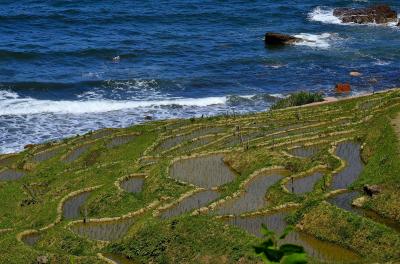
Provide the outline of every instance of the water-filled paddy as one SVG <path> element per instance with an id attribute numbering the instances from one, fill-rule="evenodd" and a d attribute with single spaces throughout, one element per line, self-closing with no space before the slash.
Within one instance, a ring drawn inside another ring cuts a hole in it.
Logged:
<path id="1" fill-rule="evenodd" d="M 109 143 L 107 144 L 107 148 L 111 148 L 118 147 L 118 146 L 126 144 L 130 142 L 136 138 L 138 136 L 136 135 L 120 135 L 122 136 L 117 136 L 111 139 Z"/>
<path id="2" fill-rule="evenodd" d="M 332 243 L 321 241 L 307 234 L 296 232 L 292 232 L 285 238 L 284 243 L 292 243 L 303 246 L 307 253 L 313 257 L 321 261 L 332 262 L 341 262 L 348 263 L 355 262 L 359 259 L 358 255 L 353 252 Z M 264 224 L 271 230 L 280 235 L 287 225 L 285 218 L 289 212 L 283 211 L 265 215 L 246 217 L 235 217 L 227 220 L 228 223 L 237 226 L 258 237 L 262 237 L 261 230 L 261 225 Z"/>
<path id="3" fill-rule="evenodd" d="M 273 171 L 261 173 L 253 179 L 245 186 L 244 191 L 237 197 L 233 199 L 227 201 L 219 206 L 215 209 L 214 213 L 220 215 L 226 215 L 231 214 L 238 215 L 245 212 L 255 211 L 267 205 L 268 203 L 265 197 L 268 189 L 270 187 L 276 183 L 284 177 L 285 171 Z"/>
<path id="4" fill-rule="evenodd" d="M 90 194 L 90 192 L 84 192 L 76 195 L 66 200 L 64 204 L 63 205 L 63 218 L 66 219 L 75 219 L 80 217 L 81 216 L 81 212 L 82 206 L 85 202 Z"/>
<path id="5" fill-rule="evenodd" d="M 34 154 L 32 160 L 36 162 L 42 162 L 50 159 L 57 155 L 61 150 L 60 148 L 52 148 L 54 149 L 45 150 Z"/>
<path id="6" fill-rule="evenodd" d="M 8 181 L 17 180 L 21 178 L 25 175 L 25 172 L 12 169 L 6 169 L 4 170 L 0 170 L 0 181 Z"/>
<path id="7" fill-rule="evenodd" d="M 396 221 L 382 216 L 371 210 L 366 209 L 358 208 L 352 205 L 352 203 L 356 198 L 360 196 L 360 193 L 356 191 L 348 191 L 331 197 L 328 201 L 332 204 L 340 208 L 349 212 L 357 214 L 363 217 L 366 217 L 378 223 L 385 224 L 383 225 L 390 227 L 400 233 L 400 224 Z"/>
<path id="8" fill-rule="evenodd" d="M 91 146 L 91 144 L 86 144 L 81 146 L 80 146 L 74 149 L 68 153 L 64 159 L 64 162 L 69 163 L 73 162 L 86 152 Z"/>
<path id="9" fill-rule="evenodd" d="M 124 180 L 120 183 L 120 187 L 126 191 L 127 192 L 133 193 L 137 193 L 141 192 L 145 181 L 144 177 L 132 177 Z"/>
<path id="10" fill-rule="evenodd" d="M 318 181 L 324 177 L 324 174 L 321 172 L 316 172 L 309 175 L 298 178 L 291 178 L 286 185 L 287 190 L 290 192 L 297 194 L 302 194 L 310 192 L 313 190 L 314 186 Z"/>
<path id="11" fill-rule="evenodd" d="M 345 141 L 338 144 L 335 153 L 337 156 L 346 161 L 346 167 L 335 175 L 333 175 L 332 186 L 333 189 L 341 189 L 349 187 L 358 177 L 363 169 L 364 165 L 361 159 L 360 154 L 361 144 L 349 141 Z"/>
<path id="12" fill-rule="evenodd" d="M 210 189 L 210 188 L 220 186 L 227 183 L 231 181 L 235 178 L 235 173 L 224 163 L 222 154 L 215 154 L 211 155 L 198 157 L 179 160 L 172 165 L 170 169 L 170 175 L 171 177 L 180 181 L 187 182 L 203 188 Z"/>
<path id="13" fill-rule="evenodd" d="M 40 233 L 36 232 L 34 233 L 30 233 L 22 236 L 21 239 L 26 245 L 30 246 L 34 246 L 40 238 Z"/>
<path id="14" fill-rule="evenodd" d="M 82 223 L 82 222 L 75 224 L 70 229 L 81 236 L 86 237 L 90 239 L 96 240 L 111 241 L 117 240 L 123 237 L 127 232 L 135 220 L 131 218 L 126 219 L 116 220 L 111 221 L 97 222 L 92 222 Z"/>
<path id="15" fill-rule="evenodd" d="M 295 148 L 290 150 L 289 153 L 295 156 L 305 158 L 309 158 L 313 156 L 319 152 L 322 148 L 322 146 L 314 145 L 313 146 L 299 147 Z"/>
<path id="16" fill-rule="evenodd" d="M 209 190 L 205 190 L 196 193 L 184 199 L 172 207 L 165 210 L 161 213 L 161 217 L 164 218 L 169 218 L 175 216 L 181 215 L 182 214 L 202 207 L 207 205 L 211 202 L 217 199 L 220 195 L 217 191 Z"/>

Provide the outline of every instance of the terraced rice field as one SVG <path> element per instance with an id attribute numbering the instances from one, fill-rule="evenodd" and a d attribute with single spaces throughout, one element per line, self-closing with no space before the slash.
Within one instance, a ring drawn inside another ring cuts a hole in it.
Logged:
<path id="1" fill-rule="evenodd" d="M 107 129 L 49 144 L 34 146 L 14 155 L 0 157 L 0 263 L 33 263 L 41 256 L 46 256 L 51 263 L 260 263 L 251 246 L 261 242 L 261 223 L 279 234 L 290 223 L 296 230 L 286 238 L 286 242 L 302 245 L 307 252 L 310 263 L 379 263 L 400 261 L 399 206 L 394 191 L 400 187 L 400 179 L 396 176 L 400 168 L 398 141 L 395 130 L 390 124 L 400 110 L 400 90 L 393 90 L 382 93 L 343 100 L 332 103 L 284 109 L 240 116 L 223 116 L 185 120 L 154 121 L 122 129 Z M 362 191 L 366 184 L 379 186 L 380 193 L 369 196 Z M 353 201 L 361 196 L 365 197 L 359 209 L 352 205 Z"/>

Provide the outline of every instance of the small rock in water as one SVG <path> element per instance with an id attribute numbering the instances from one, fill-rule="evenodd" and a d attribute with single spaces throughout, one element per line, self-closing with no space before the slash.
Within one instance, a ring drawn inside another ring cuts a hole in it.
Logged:
<path id="1" fill-rule="evenodd" d="M 301 41 L 301 39 L 293 36 L 279 33 L 275 33 L 269 32 L 265 34 L 265 38 L 264 40 L 266 45 L 283 45 L 292 44 L 296 42 Z"/>
<path id="2" fill-rule="evenodd" d="M 381 4 L 383 5 L 377 5 L 366 8 L 336 8 L 333 13 L 333 15 L 341 19 L 342 23 L 351 23 L 364 24 L 371 23 L 382 24 L 386 24 L 392 22 L 397 22 L 398 18 L 397 17 L 397 12 L 393 10 L 387 5 Z"/>
<path id="3" fill-rule="evenodd" d="M 335 87 L 336 93 L 349 93 L 351 91 L 351 87 L 349 83 L 338 83 Z"/>
<path id="4" fill-rule="evenodd" d="M 350 71 L 350 76 L 355 77 L 359 77 L 363 74 L 361 73 L 356 71 L 352 71 L 351 73 Z"/>
<path id="5" fill-rule="evenodd" d="M 151 116 L 145 116 L 144 119 L 147 120 L 152 120 L 154 118 Z"/>

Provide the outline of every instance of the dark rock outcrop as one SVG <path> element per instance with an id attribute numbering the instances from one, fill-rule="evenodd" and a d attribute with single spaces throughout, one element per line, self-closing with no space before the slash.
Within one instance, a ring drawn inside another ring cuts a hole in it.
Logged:
<path id="1" fill-rule="evenodd" d="M 380 186 L 376 185 L 366 185 L 362 187 L 364 188 L 363 189 L 364 193 L 371 197 L 374 195 L 378 194 L 382 191 L 381 190 Z"/>
<path id="2" fill-rule="evenodd" d="M 333 15 L 341 19 L 342 23 L 351 23 L 364 24 L 368 23 L 385 24 L 391 22 L 397 22 L 398 20 L 397 16 L 397 12 L 393 10 L 387 5 L 378 5 L 365 8 L 358 8 L 360 9 L 352 8 L 336 8 L 333 13 Z"/>
<path id="3" fill-rule="evenodd" d="M 268 33 L 265 34 L 265 44 L 268 45 L 284 45 L 291 44 L 296 42 L 301 41 L 301 39 L 290 35 L 285 34 L 268 32 Z"/>

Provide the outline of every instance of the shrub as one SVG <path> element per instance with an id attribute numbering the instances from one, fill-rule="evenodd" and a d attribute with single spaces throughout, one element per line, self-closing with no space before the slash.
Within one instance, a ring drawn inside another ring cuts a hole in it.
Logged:
<path id="1" fill-rule="evenodd" d="M 301 91 L 301 92 L 296 93 L 292 94 L 285 98 L 281 99 L 271 106 L 271 109 L 278 109 L 290 107 L 294 106 L 298 106 L 308 104 L 315 102 L 320 102 L 324 100 L 323 97 L 322 93 L 317 92 L 319 93 Z"/>

